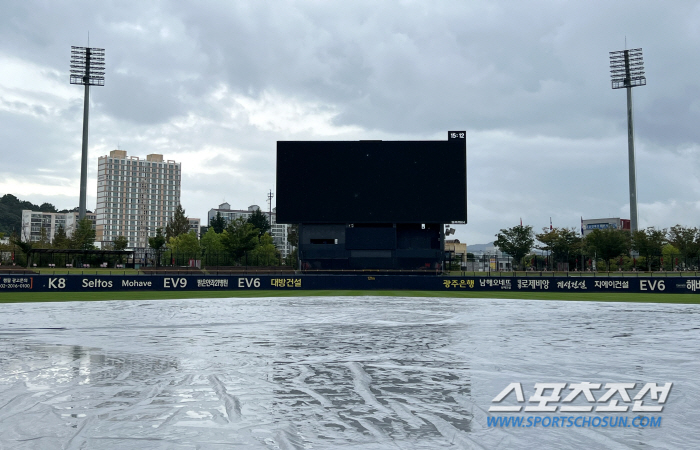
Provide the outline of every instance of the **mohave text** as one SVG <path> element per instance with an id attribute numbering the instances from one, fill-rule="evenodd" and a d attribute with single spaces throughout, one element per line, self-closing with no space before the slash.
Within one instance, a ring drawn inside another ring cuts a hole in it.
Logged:
<path id="1" fill-rule="evenodd" d="M 122 280 L 122 282 L 121 286 L 124 287 L 152 287 L 152 281 L 130 280 Z"/>

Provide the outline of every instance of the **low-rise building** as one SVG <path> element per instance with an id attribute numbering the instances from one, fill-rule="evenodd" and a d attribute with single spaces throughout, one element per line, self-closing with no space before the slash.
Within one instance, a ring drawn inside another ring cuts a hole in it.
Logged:
<path id="1" fill-rule="evenodd" d="M 198 239 L 201 238 L 201 219 L 197 218 L 188 218 L 190 232 L 193 231 L 195 232 Z"/>
<path id="2" fill-rule="evenodd" d="M 449 252 L 452 257 L 452 261 L 455 262 L 459 261 L 460 266 L 465 266 L 467 261 L 467 243 L 462 243 L 457 239 L 452 240 L 445 240 L 445 253 Z"/>
<path id="3" fill-rule="evenodd" d="M 67 236 L 71 237 L 78 223 L 79 211 L 56 213 L 26 210 L 22 210 L 22 222 L 21 239 L 25 242 L 38 242 L 44 239 L 48 242 L 52 242 L 57 231 L 62 226 Z M 86 218 L 91 220 L 93 229 L 96 229 L 96 215 L 90 211 L 87 211 Z"/>
<path id="4" fill-rule="evenodd" d="M 600 219 L 592 219 L 582 220 L 581 224 L 583 236 L 586 236 L 596 229 L 601 230 L 607 229 L 630 230 L 630 219 L 612 218 L 602 218 Z"/>

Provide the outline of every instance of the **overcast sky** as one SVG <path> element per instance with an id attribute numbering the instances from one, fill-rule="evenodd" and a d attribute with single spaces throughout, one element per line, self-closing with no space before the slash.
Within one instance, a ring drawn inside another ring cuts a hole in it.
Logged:
<path id="1" fill-rule="evenodd" d="M 700 2 L 692 1 L 311 1 L 56 1 L 5 1 L 0 21 L 0 195 L 9 193 L 38 204 L 49 201 L 60 209 L 78 206 L 79 192 L 83 88 L 69 83 L 70 46 L 89 46 L 106 48 L 106 86 L 91 88 L 88 208 L 95 209 L 97 158 L 119 148 L 139 158 L 156 152 L 183 164 L 182 203 L 188 216 L 206 219 L 207 211 L 225 200 L 238 210 L 256 204 L 267 210 L 267 192 L 275 189 L 275 149 L 277 140 L 446 139 L 448 130 L 467 130 L 469 224 L 457 226 L 456 238 L 471 245 L 491 242 L 499 229 L 522 224 L 546 227 L 580 227 L 580 218 L 629 217 L 629 196 L 625 90 L 611 90 L 608 52 L 642 47 L 648 85 L 633 89 L 640 227 L 700 226 Z"/>

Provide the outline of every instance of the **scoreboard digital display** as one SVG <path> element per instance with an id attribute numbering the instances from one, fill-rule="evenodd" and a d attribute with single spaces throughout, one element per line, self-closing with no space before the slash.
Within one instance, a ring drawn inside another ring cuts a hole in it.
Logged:
<path id="1" fill-rule="evenodd" d="M 277 223 L 467 223 L 466 141 L 463 132 L 451 132 L 447 141 L 277 141 Z"/>

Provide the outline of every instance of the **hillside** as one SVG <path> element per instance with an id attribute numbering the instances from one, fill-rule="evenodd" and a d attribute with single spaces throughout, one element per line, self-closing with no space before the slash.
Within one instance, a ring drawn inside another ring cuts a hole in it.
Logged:
<path id="1" fill-rule="evenodd" d="M 49 203 L 44 203 L 39 206 L 27 201 L 23 201 L 11 194 L 5 194 L 0 199 L 0 233 L 3 233 L 7 236 L 11 235 L 13 231 L 19 234 L 21 227 L 21 217 L 23 209 L 28 209 L 36 211 L 49 212 L 57 212 L 55 206 Z"/>

